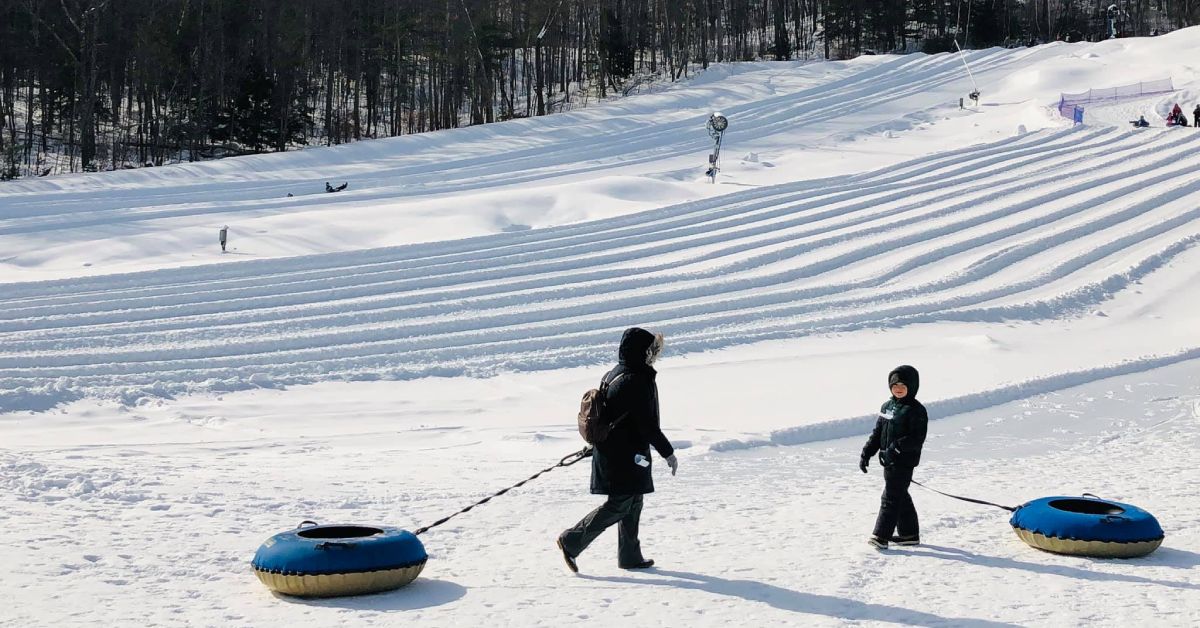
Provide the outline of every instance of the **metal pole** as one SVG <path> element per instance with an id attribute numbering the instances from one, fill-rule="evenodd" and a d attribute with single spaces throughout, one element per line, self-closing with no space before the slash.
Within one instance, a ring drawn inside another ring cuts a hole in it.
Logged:
<path id="1" fill-rule="evenodd" d="M 978 94 L 979 90 L 974 78 L 965 59 L 965 55 L 955 38 L 954 43 L 960 55 L 960 59 L 964 66 L 972 83 L 974 89 L 974 93 Z"/>
<path id="2" fill-rule="evenodd" d="M 713 155 L 713 162 L 710 169 L 711 175 L 711 183 L 715 185 L 717 174 L 719 170 L 719 156 L 723 133 L 718 133 L 715 139 L 715 143 Z"/>
<path id="3" fill-rule="evenodd" d="M 728 119 L 719 113 L 714 112 L 707 121 L 706 126 L 707 131 L 714 140 L 714 150 L 709 156 L 709 168 L 706 173 L 711 179 L 711 183 L 715 184 L 717 174 L 719 170 L 719 155 L 724 131 L 728 126 Z"/>

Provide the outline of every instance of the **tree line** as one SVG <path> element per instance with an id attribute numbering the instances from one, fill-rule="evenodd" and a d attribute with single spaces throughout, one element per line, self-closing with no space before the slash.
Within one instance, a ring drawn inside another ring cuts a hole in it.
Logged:
<path id="1" fill-rule="evenodd" d="M 1090 0 L 0 0 L 0 178 L 124 168 L 416 133 L 557 112 L 638 88 L 649 81 L 677 80 L 711 63 L 763 59 L 846 58 L 869 52 L 939 52 L 974 47 L 1154 34 L 1194 24 L 1200 16 L 1200 0 L 1126 0 L 1115 4 Z"/>

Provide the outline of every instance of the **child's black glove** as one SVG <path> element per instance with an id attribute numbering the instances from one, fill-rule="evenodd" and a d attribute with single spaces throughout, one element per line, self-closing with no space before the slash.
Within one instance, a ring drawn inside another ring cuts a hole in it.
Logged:
<path id="1" fill-rule="evenodd" d="M 859 469 L 864 473 L 867 473 L 868 471 L 869 458 L 863 455 L 860 459 Z"/>

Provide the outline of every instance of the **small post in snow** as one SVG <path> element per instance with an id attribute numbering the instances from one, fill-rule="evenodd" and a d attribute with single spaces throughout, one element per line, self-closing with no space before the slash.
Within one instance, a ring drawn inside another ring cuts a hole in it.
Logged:
<path id="1" fill-rule="evenodd" d="M 219 231 L 219 242 L 223 253 L 226 252 L 227 237 L 228 229 L 228 225 L 221 227 Z"/>
<path id="2" fill-rule="evenodd" d="M 717 174 L 719 171 L 719 156 L 723 135 L 728 126 L 728 119 L 719 112 L 713 112 L 707 122 L 706 127 L 709 134 L 715 141 L 713 152 L 708 156 L 709 167 L 705 174 L 710 177 L 711 183 L 715 184 Z"/>

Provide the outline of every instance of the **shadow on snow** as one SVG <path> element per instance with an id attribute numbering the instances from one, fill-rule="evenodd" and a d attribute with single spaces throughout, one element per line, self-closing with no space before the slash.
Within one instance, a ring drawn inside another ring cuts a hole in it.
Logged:
<path id="1" fill-rule="evenodd" d="M 764 603 L 783 611 L 819 615 L 842 619 L 886 622 L 919 626 L 960 626 L 978 628 L 1009 627 L 1015 624 L 978 619 L 945 617 L 925 612 L 827 595 L 800 592 L 752 580 L 735 580 L 694 573 L 653 569 L 646 573 L 662 578 L 607 576 L 579 576 L 588 580 L 639 585 L 654 585 L 703 591 L 713 594 Z"/>

